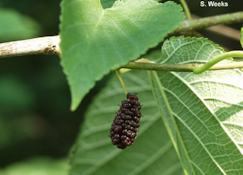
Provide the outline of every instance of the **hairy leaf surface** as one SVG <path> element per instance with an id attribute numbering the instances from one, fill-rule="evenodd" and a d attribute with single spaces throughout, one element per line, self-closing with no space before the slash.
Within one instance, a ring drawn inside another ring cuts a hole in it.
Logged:
<path id="1" fill-rule="evenodd" d="M 231 175 L 238 175 L 243 174 L 243 158 L 242 154 L 243 126 L 243 74 L 239 69 L 233 70 L 208 71 L 198 75 L 191 73 L 179 72 L 151 72 L 151 81 L 155 97 L 157 100 L 162 116 L 171 138 L 183 165 L 185 172 L 191 175 L 209 174 L 218 175 L 224 174 Z M 162 55 L 158 62 L 161 63 L 176 63 L 205 62 L 222 53 L 223 50 L 208 40 L 201 38 L 177 37 L 169 40 L 164 43 L 162 50 Z"/>

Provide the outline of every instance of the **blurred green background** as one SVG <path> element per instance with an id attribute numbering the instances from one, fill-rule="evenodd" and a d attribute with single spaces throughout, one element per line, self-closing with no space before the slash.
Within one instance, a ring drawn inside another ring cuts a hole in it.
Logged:
<path id="1" fill-rule="evenodd" d="M 77 135 L 86 109 L 91 100 L 91 96 L 96 94 L 98 88 L 95 87 L 83 101 L 80 108 L 74 112 L 70 112 L 70 93 L 66 78 L 62 71 L 60 64 L 60 60 L 58 56 L 33 55 L 29 56 L 4 58 L 0 59 L 0 168 L 7 168 L 14 163 L 25 161 L 30 162 L 35 156 L 41 156 L 40 162 L 46 157 L 58 160 L 60 158 L 67 157 Z M 6 0 L 0 2 L 0 42 L 4 42 L 46 36 L 58 35 L 59 31 L 60 0 L 55 0 L 51 1 L 43 0 L 29 1 Z M 102 86 L 103 82 L 101 82 L 98 87 Z"/>
<path id="2" fill-rule="evenodd" d="M 97 92 L 104 86 L 109 75 L 99 82 L 95 86 L 83 100 L 78 109 L 74 112 L 70 112 L 70 93 L 66 78 L 62 71 L 60 64 L 59 56 L 32 55 L 30 56 L 3 58 L 0 61 L 0 169 L 18 169 L 18 166 L 23 167 L 28 164 L 35 167 L 31 162 L 38 162 L 37 165 L 49 166 L 44 162 L 54 162 L 53 164 L 47 163 L 53 167 L 59 166 L 62 167 L 72 146 L 78 133 L 80 125 L 87 107 Z M 58 35 L 59 31 L 60 0 L 37 0 L 33 1 L 25 0 L 2 0 L 0 3 L 0 42 L 4 42 L 46 36 Z M 201 8 L 199 4 L 201 0 L 189 0 L 187 1 L 192 13 L 202 17 L 221 14 L 230 13 L 242 10 L 242 0 L 226 1 L 230 5 L 226 8 Z M 229 49 L 241 49 L 239 41 L 210 32 L 203 30 L 202 32 L 205 36 Z M 239 30 L 242 24 L 229 25 Z M 109 0 L 103 1 L 110 4 Z M 26 161 L 26 164 L 18 163 Z M 52 175 L 56 173 L 52 172 Z"/>

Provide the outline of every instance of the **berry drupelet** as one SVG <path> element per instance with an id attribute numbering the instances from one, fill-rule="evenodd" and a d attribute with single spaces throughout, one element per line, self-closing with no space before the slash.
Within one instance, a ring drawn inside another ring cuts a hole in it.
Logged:
<path id="1" fill-rule="evenodd" d="M 113 122 L 111 126 L 110 133 L 109 137 L 110 136 L 113 145 L 117 145 L 118 148 L 123 149 L 133 144 L 134 140 L 136 137 L 136 132 L 138 132 L 139 123 L 141 115 L 140 111 L 141 107 L 140 103 L 138 102 L 138 98 L 137 94 L 132 94 L 128 93 L 127 96 L 127 100 L 123 101 L 118 112 L 116 117 Z"/>

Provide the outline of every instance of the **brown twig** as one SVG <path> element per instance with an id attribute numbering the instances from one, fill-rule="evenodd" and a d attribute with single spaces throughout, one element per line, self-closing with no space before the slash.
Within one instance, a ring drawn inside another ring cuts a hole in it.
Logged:
<path id="1" fill-rule="evenodd" d="M 5 43 L 0 43 L 0 58 L 17 56 L 30 55 L 38 54 L 53 55 L 59 55 L 61 52 L 59 45 L 60 41 L 60 37 L 58 36 L 52 36 L 50 37 L 43 37 L 25 40 L 9 42 Z"/>

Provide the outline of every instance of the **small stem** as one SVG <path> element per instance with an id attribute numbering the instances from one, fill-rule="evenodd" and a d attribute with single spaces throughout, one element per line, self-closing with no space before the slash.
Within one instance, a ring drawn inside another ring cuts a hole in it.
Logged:
<path id="1" fill-rule="evenodd" d="M 130 62 L 126 65 L 121 67 L 122 68 L 130 69 L 143 70 L 150 70 L 161 71 L 165 71 L 184 72 L 193 72 L 193 70 L 195 67 L 199 67 L 205 65 L 203 64 L 192 63 L 188 64 L 166 64 L 148 63 Z M 230 69 L 239 68 L 243 68 L 243 62 L 235 62 L 231 63 L 227 63 L 217 64 L 209 68 L 208 70 L 215 70 Z"/>
<path id="2" fill-rule="evenodd" d="M 224 53 L 221 55 L 211 60 L 203 65 L 199 67 L 194 67 L 193 70 L 194 73 L 197 74 L 201 73 L 207 70 L 215 64 L 227 58 L 234 57 L 243 57 L 243 51 L 230 51 L 232 52 L 228 52 Z"/>
<path id="3" fill-rule="evenodd" d="M 119 70 L 115 70 L 116 73 L 121 83 L 125 93 L 126 96 L 127 94 L 128 93 L 124 82 L 120 74 Z"/>
<path id="4" fill-rule="evenodd" d="M 185 32 L 189 31 L 198 30 L 210 27 L 215 25 L 222 24 L 227 24 L 238 23 L 243 21 L 243 12 L 234 12 L 236 13 L 232 13 L 223 15 L 217 15 L 215 16 L 202 18 L 194 20 L 187 20 L 185 21 L 178 27 L 176 29 L 172 34 L 177 34 L 181 32 Z"/>
<path id="5" fill-rule="evenodd" d="M 185 72 L 192 72 L 192 70 L 195 65 L 196 64 L 168 64 L 150 63 L 133 62 L 129 62 L 127 65 L 120 67 L 123 68 L 131 69 L 144 70 L 149 70 L 164 71 L 168 71 Z"/>
<path id="6" fill-rule="evenodd" d="M 191 14 L 187 4 L 185 0 L 180 0 L 181 3 L 183 7 L 186 14 L 188 20 L 191 20 Z"/>

